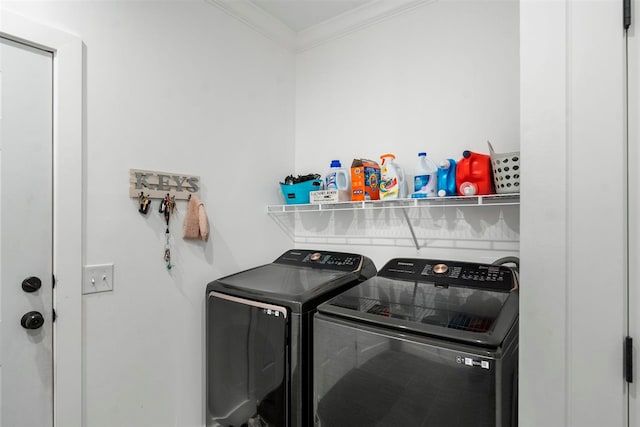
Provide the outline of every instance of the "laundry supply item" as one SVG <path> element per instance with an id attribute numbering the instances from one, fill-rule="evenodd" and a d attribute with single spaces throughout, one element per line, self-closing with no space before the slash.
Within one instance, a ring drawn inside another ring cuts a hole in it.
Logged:
<path id="1" fill-rule="evenodd" d="M 496 193 L 515 193 L 520 192 L 520 152 L 498 153 L 495 152 L 491 143 L 487 141 L 489 147 Z"/>
<path id="2" fill-rule="evenodd" d="M 440 162 L 438 169 L 437 178 L 438 196 L 442 197 L 447 196 L 453 196 L 457 195 L 456 182 L 456 162 L 452 159 L 445 159 Z"/>
<path id="3" fill-rule="evenodd" d="M 413 198 L 420 198 L 433 197 L 437 196 L 437 175 L 438 169 L 435 163 L 428 157 L 426 152 L 420 152 L 418 155 L 418 162 L 415 170 L 414 181 L 414 191 L 411 196 Z"/>
<path id="4" fill-rule="evenodd" d="M 350 183 L 350 172 L 345 168 L 343 168 L 339 160 L 332 160 L 329 171 L 326 174 L 324 180 L 324 186 L 326 190 L 338 190 L 338 201 L 347 201 L 351 200 Z"/>
<path id="5" fill-rule="evenodd" d="M 460 185 L 460 191 L 461 195 L 466 196 L 473 196 L 477 194 L 478 190 L 477 186 L 474 183 L 466 181 Z"/>
<path id="6" fill-rule="evenodd" d="M 493 190 L 492 186 L 491 163 L 490 156 L 485 154 L 478 153 L 467 150 L 463 152 L 463 158 L 456 164 L 456 183 L 459 195 L 463 196 L 468 195 L 483 195 L 492 194 Z"/>
<path id="7" fill-rule="evenodd" d="M 205 241 L 207 240 L 210 232 L 209 224 L 206 212 L 203 204 L 197 196 L 192 195 L 189 202 L 184 222 L 184 232 L 183 239 L 199 239 Z"/>
<path id="8" fill-rule="evenodd" d="M 381 201 L 406 197 L 405 183 L 404 174 L 400 166 L 395 163 L 395 155 L 390 153 L 381 155 L 381 179 L 379 188 Z"/>
<path id="9" fill-rule="evenodd" d="M 320 174 L 309 174 L 305 175 L 299 175 L 295 177 L 292 175 L 287 176 L 280 185 L 284 200 L 286 204 L 308 204 L 310 201 L 310 192 L 313 191 L 320 190 L 322 186 L 322 180 Z"/>
<path id="10" fill-rule="evenodd" d="M 354 159 L 351 166 L 351 200 L 355 201 L 374 200 L 380 200 L 379 190 L 380 172 L 380 167 L 377 162 L 366 159 Z"/>

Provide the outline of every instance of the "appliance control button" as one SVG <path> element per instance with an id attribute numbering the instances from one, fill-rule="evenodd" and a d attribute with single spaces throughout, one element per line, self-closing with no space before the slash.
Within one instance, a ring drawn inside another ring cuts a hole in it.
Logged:
<path id="1" fill-rule="evenodd" d="M 433 267 L 433 271 L 437 274 L 443 274 L 447 272 L 448 270 L 448 266 L 445 264 L 437 264 Z"/>
<path id="2" fill-rule="evenodd" d="M 310 255 L 310 260 L 313 261 L 318 261 L 321 257 L 321 253 L 317 252 L 314 253 Z"/>

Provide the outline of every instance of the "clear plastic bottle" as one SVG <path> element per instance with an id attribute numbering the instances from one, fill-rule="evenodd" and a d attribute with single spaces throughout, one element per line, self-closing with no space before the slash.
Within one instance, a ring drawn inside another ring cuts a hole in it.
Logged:
<path id="1" fill-rule="evenodd" d="M 418 163 L 415 170 L 414 181 L 414 191 L 411 197 L 416 198 L 437 197 L 437 175 L 438 169 L 435 163 L 431 159 L 427 158 L 426 152 L 420 152 L 418 155 Z"/>
<path id="2" fill-rule="evenodd" d="M 340 160 L 332 160 L 329 170 L 325 176 L 324 183 L 324 188 L 327 190 L 338 190 L 339 200 L 344 201 L 350 200 L 350 180 L 349 171 L 342 167 Z"/>

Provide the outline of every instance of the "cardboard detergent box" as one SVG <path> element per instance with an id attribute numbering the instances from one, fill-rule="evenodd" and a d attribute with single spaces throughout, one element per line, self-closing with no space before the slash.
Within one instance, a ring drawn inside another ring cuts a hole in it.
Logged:
<path id="1" fill-rule="evenodd" d="M 378 164 L 374 161 L 366 159 L 354 159 L 351 166 L 351 201 L 378 200 L 380 199 L 379 194 L 380 168 Z"/>

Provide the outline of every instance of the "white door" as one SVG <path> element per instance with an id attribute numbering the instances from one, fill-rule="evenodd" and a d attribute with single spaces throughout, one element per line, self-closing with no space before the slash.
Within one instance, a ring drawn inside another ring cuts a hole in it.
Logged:
<path id="1" fill-rule="evenodd" d="M 53 58 L 51 53 L 0 38 L 0 310 L 0 427 L 51 427 L 53 418 L 52 277 L 52 153 Z"/>

